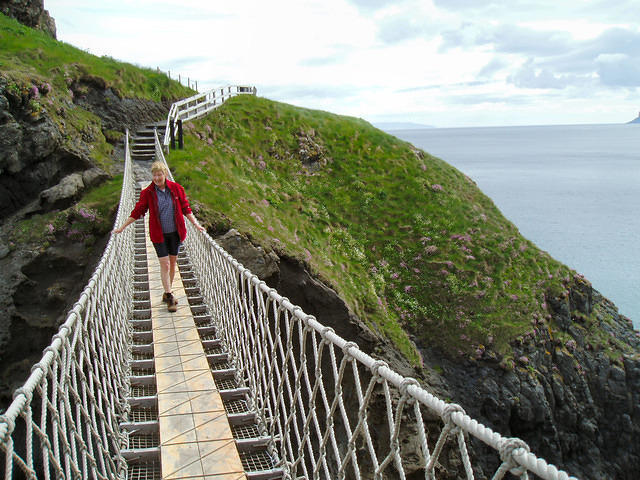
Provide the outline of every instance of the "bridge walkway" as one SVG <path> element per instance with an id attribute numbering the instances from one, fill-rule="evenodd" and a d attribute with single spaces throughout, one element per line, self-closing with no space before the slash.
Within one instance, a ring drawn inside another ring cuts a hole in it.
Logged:
<path id="1" fill-rule="evenodd" d="M 121 429 L 127 439 L 127 448 L 122 452 L 128 463 L 128 479 L 180 479 L 253 480 L 282 478 L 282 469 L 274 468 L 275 462 L 265 449 L 270 437 L 260 434 L 255 414 L 249 411 L 245 399 L 249 388 L 238 386 L 236 373 L 201 295 L 186 252 L 182 250 L 178 259 L 179 268 L 172 288 L 178 303 L 177 312 L 171 313 L 162 301 L 163 289 L 155 250 L 147 234 L 148 221 L 146 217 L 135 222 L 135 241 L 134 300 L 132 326 L 130 393 L 128 401 L 130 407 L 129 420 L 121 423 Z M 147 182 L 140 182 L 142 188 Z"/>

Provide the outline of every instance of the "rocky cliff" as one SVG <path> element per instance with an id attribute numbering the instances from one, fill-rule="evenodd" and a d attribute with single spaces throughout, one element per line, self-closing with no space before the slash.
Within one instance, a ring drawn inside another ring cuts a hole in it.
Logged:
<path id="1" fill-rule="evenodd" d="M 56 39 L 56 28 L 54 19 L 50 16 L 48 11 L 44 9 L 44 0 L 0 0 L 0 12 L 8 16 L 16 19 L 21 23 L 29 27 L 41 30 Z"/>

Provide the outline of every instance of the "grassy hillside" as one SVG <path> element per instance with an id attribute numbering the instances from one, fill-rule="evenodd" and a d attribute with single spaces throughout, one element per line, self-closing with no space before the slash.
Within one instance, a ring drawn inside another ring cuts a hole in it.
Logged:
<path id="1" fill-rule="evenodd" d="M 36 80 L 49 83 L 53 91 L 62 94 L 67 93 L 69 82 L 81 75 L 88 74 L 103 79 L 109 87 L 117 90 L 122 97 L 149 99 L 160 102 L 161 97 L 178 99 L 192 95 L 193 91 L 170 79 L 164 74 L 148 68 L 144 68 L 117 61 L 109 57 L 98 57 L 63 42 L 58 41 L 38 30 L 31 29 L 0 13 L 0 70 L 5 74 L 9 74 L 16 80 L 26 82 Z"/>
<path id="2" fill-rule="evenodd" d="M 230 226 L 248 234 L 254 241 L 303 260 L 314 273 L 333 286 L 367 324 L 393 339 L 406 356 L 416 361 L 418 357 L 405 332 L 415 334 L 423 345 L 440 347 L 454 354 L 480 356 L 485 351 L 505 355 L 503 362 L 510 362 L 509 342 L 517 338 L 535 338 L 539 328 L 550 329 L 546 298 L 567 296 L 567 284 L 583 280 L 523 237 L 469 178 L 449 165 L 360 120 L 299 108 L 247 95 L 235 98 L 202 120 L 186 125 L 185 150 L 171 152 L 168 162 L 200 209 L 199 215 L 221 230 Z"/>
<path id="3" fill-rule="evenodd" d="M 110 140 L 113 144 L 122 133 L 103 130 L 99 117 L 73 103 L 74 96 L 87 94 L 89 84 L 111 89 L 119 98 L 132 98 L 152 100 L 157 102 L 163 99 L 178 99 L 193 95 L 193 91 L 170 79 L 163 73 L 117 61 L 108 57 L 97 57 L 65 43 L 57 41 L 40 31 L 24 26 L 13 19 L 0 14 L 0 83 L 5 95 L 24 105 L 34 121 L 47 114 L 63 134 L 63 148 L 73 151 L 81 144 L 90 144 L 90 155 L 94 163 L 109 171 L 112 165 Z"/>
<path id="4" fill-rule="evenodd" d="M 76 85 L 88 82 L 106 88 L 111 88 L 119 97 L 159 101 L 163 98 L 178 99 L 193 95 L 193 91 L 168 78 L 165 74 L 117 61 L 108 57 L 97 57 L 65 43 L 57 41 L 40 31 L 27 27 L 0 13 L 0 91 L 21 114 L 25 112 L 30 118 L 15 118 L 21 121 L 36 124 L 45 116 L 53 122 L 61 133 L 61 149 L 70 152 L 82 151 L 87 153 L 93 163 L 112 173 L 114 165 L 121 160 L 112 157 L 113 146 L 124 133 L 105 130 L 99 117 L 75 103 L 72 87 L 76 89 L 76 94 L 83 94 L 83 88 Z M 8 238 L 11 250 L 21 244 L 33 245 L 38 249 L 44 248 L 60 234 L 92 244 L 96 235 L 103 234 L 110 228 L 111 216 L 120 193 L 121 177 L 116 177 L 99 188 L 87 193 L 81 203 L 71 209 L 34 216 L 16 224 Z M 99 221 L 92 220 L 95 215 Z"/>

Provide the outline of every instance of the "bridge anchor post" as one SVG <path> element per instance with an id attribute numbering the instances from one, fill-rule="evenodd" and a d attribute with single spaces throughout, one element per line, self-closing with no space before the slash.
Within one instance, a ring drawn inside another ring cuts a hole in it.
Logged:
<path id="1" fill-rule="evenodd" d="M 183 128 L 182 121 L 180 118 L 177 122 L 178 126 L 178 148 L 182 150 L 184 146 L 183 139 Z"/>

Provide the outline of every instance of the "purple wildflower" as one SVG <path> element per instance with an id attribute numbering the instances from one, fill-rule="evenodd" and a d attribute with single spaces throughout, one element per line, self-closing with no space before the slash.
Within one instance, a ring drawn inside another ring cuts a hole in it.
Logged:
<path id="1" fill-rule="evenodd" d="M 51 223 L 47 225 L 48 232 L 51 234 L 54 233 L 55 229 L 55 228 Z"/>
<path id="2" fill-rule="evenodd" d="M 34 99 L 38 99 L 40 97 L 40 93 L 38 87 L 35 85 L 34 85 L 30 88 L 29 92 L 29 96 Z"/>
<path id="3" fill-rule="evenodd" d="M 443 192 L 444 190 L 444 188 L 439 184 L 432 184 L 431 187 L 432 191 L 437 192 Z"/>
<path id="4" fill-rule="evenodd" d="M 258 168 L 261 170 L 264 170 L 266 167 L 266 162 L 264 160 L 260 160 L 258 164 Z"/>
<path id="5" fill-rule="evenodd" d="M 413 287 L 410 285 L 408 285 L 404 287 L 404 289 L 405 293 L 409 293 L 412 289 Z"/>
<path id="6" fill-rule="evenodd" d="M 251 212 L 250 216 L 254 218 L 258 223 L 263 223 L 263 219 L 256 213 L 255 212 Z"/>

